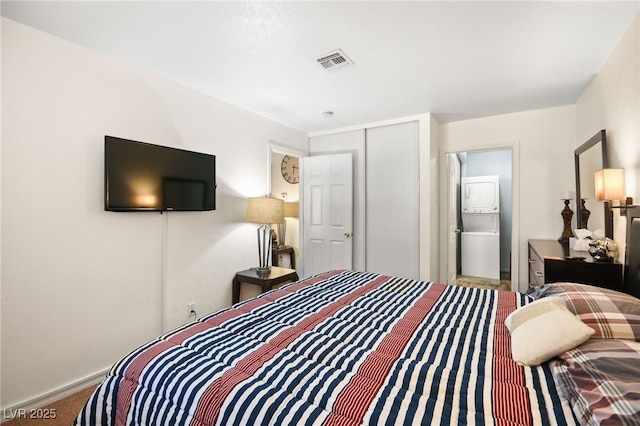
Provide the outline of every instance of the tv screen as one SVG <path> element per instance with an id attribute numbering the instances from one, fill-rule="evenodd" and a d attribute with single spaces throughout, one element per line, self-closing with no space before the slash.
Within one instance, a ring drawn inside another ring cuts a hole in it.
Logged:
<path id="1" fill-rule="evenodd" d="M 216 210 L 215 159 L 213 155 L 156 145 L 109 136 L 105 136 L 105 210 L 110 211 L 199 211 Z"/>

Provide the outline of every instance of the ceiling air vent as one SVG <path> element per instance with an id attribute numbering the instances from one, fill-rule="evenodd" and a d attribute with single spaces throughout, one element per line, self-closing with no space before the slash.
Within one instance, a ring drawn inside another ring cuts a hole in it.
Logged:
<path id="1" fill-rule="evenodd" d="M 339 49 L 328 53 L 316 59 L 316 60 L 323 68 L 327 70 L 331 70 L 343 67 L 354 63 Z"/>

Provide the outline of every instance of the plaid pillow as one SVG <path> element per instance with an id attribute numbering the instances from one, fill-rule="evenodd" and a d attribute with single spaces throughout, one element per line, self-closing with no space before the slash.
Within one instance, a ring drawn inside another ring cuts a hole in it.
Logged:
<path id="1" fill-rule="evenodd" d="M 568 399 L 577 418 L 582 425 L 640 425 L 640 419 L 640 362 L 640 342 L 611 339 L 588 340 L 589 341 L 574 349 L 560 355 L 560 360 L 551 361 L 552 370 L 562 394 Z"/>
<path id="2" fill-rule="evenodd" d="M 540 299 L 546 297 L 560 297 L 565 300 L 568 308 L 584 323 L 596 331 L 590 338 L 607 338 L 633 340 L 640 341 L 640 299 L 612 290 L 583 284 L 571 283 L 551 283 L 530 290 L 529 295 L 535 299 Z"/>

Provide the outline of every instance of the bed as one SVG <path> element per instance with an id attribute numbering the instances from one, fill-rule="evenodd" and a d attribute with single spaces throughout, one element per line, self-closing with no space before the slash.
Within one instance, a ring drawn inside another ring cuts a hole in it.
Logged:
<path id="1" fill-rule="evenodd" d="M 461 287 L 341 269 L 309 277 L 207 316 L 164 335 L 135 350 L 116 363 L 77 416 L 77 425 L 427 425 L 445 424 L 516 425 L 640 424 L 640 300 L 630 295 L 578 284 L 560 283 L 543 286 L 531 294 Z"/>

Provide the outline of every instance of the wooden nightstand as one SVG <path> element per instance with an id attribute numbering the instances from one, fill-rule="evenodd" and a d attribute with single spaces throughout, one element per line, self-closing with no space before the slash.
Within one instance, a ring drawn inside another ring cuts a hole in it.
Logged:
<path id="1" fill-rule="evenodd" d="M 298 280 L 299 278 L 296 271 L 293 269 L 281 268 L 276 266 L 272 266 L 269 276 L 262 278 L 258 277 L 255 268 L 237 272 L 232 282 L 232 303 L 234 304 L 240 302 L 240 289 L 241 283 L 247 283 L 260 286 L 262 287 L 262 293 L 271 290 L 275 284 L 276 285 Z"/>
<path id="2" fill-rule="evenodd" d="M 274 246 L 272 249 L 272 266 L 279 266 L 279 255 L 289 253 L 290 265 L 292 269 L 295 269 L 296 264 L 295 263 L 295 253 L 293 247 L 287 246 L 282 247 L 278 247 Z"/>
<path id="3" fill-rule="evenodd" d="M 574 251 L 569 249 L 568 245 L 560 243 L 554 240 L 529 240 L 529 288 L 552 282 L 570 282 L 587 284 L 622 291 L 623 285 L 623 265 L 619 263 L 611 263 L 595 262 L 588 252 Z M 576 257 L 584 257 L 584 260 L 571 260 Z"/>

